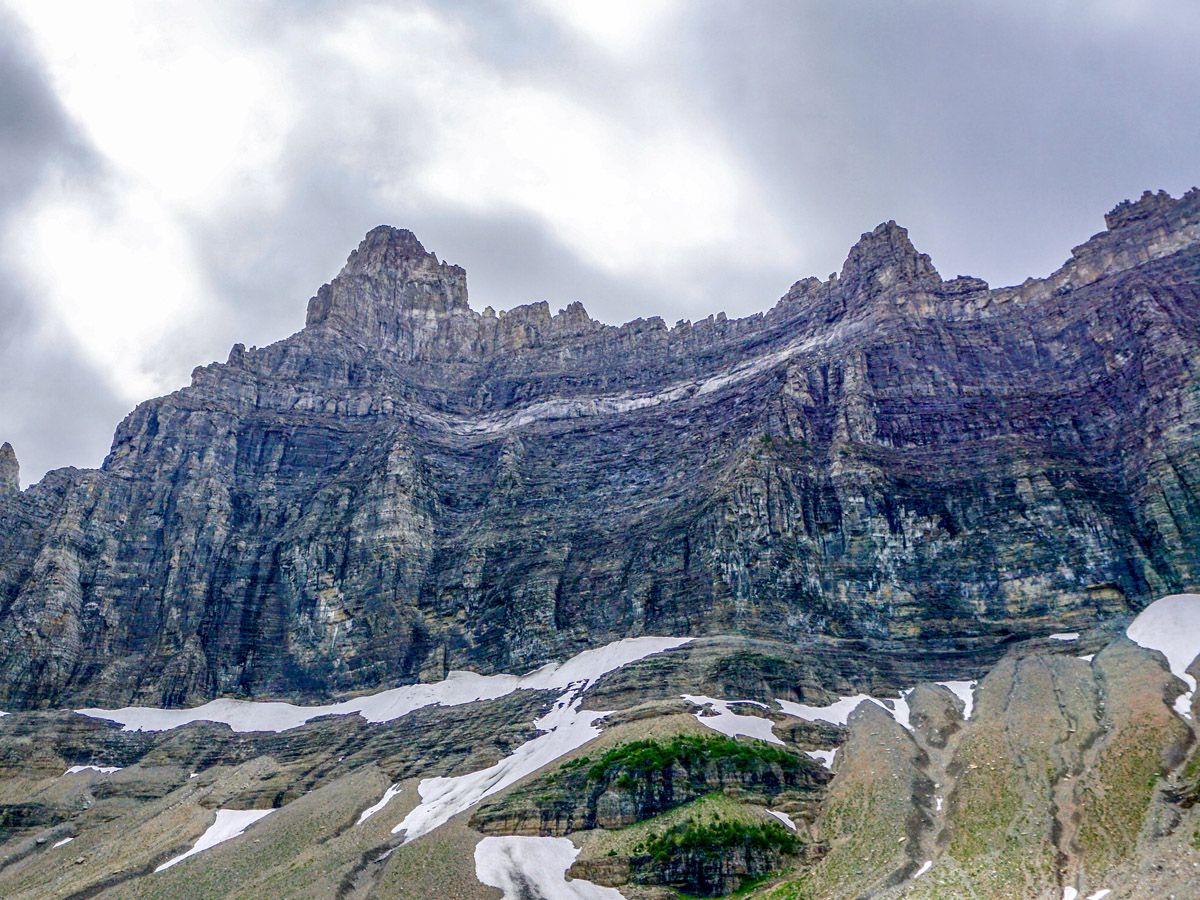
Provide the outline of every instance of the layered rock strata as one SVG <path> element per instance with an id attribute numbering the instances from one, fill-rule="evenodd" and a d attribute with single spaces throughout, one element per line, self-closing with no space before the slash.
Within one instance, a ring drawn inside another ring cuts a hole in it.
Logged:
<path id="1" fill-rule="evenodd" d="M 574 303 L 554 316 L 543 302 L 497 314 L 468 305 L 465 272 L 428 253 L 410 232 L 382 226 L 370 232 L 339 275 L 310 301 L 305 329 L 265 349 L 234 347 L 226 362 L 197 368 L 188 388 L 141 404 L 121 424 L 100 470 L 58 470 L 19 492 L 12 450 L 0 452 L 0 703 L 9 708 L 68 704 L 190 704 L 224 693 L 318 698 L 336 691 L 440 677 L 450 668 L 516 671 L 627 635 L 739 635 L 805 646 L 840 640 L 859 657 L 938 655 L 937 678 L 948 660 L 995 661 L 1010 641 L 1130 615 L 1152 596 L 1200 587 L 1200 190 L 1178 199 L 1153 193 L 1110 212 L 1107 230 L 1084 242 L 1054 275 L 995 291 L 976 278 L 943 279 L 894 222 L 863 235 L 836 277 L 799 280 L 769 312 L 734 321 L 718 316 L 669 328 L 658 318 L 605 326 Z"/>

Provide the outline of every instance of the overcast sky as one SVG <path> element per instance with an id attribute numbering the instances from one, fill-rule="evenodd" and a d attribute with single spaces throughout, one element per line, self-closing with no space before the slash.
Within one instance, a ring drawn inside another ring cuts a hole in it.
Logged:
<path id="1" fill-rule="evenodd" d="M 1149 187 L 1179 193 L 1200 181 L 1200 4 L 1193 0 L 720 0 L 529 0 L 525 2 L 155 2 L 0 0 L 0 439 L 15 444 L 26 484 L 53 466 L 100 464 L 117 421 L 140 400 L 184 386 L 193 366 L 224 358 L 233 342 L 263 345 L 301 328 L 307 298 L 334 275 L 366 230 L 381 222 L 411 228 L 439 257 L 466 267 L 473 306 L 503 308 L 545 298 L 555 310 L 578 298 L 596 318 L 615 323 L 639 316 L 697 319 L 718 311 L 740 316 L 770 307 L 795 279 L 837 271 L 858 234 L 894 217 L 946 277 L 973 273 L 999 286 L 1050 272 L 1103 223 L 1104 211 Z"/>

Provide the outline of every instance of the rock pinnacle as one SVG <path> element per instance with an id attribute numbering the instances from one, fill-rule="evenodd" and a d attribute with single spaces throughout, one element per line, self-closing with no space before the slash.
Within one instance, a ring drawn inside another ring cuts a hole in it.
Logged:
<path id="1" fill-rule="evenodd" d="M 19 472 L 19 464 L 14 450 L 10 443 L 4 442 L 0 447 L 0 493 L 20 491 Z"/>

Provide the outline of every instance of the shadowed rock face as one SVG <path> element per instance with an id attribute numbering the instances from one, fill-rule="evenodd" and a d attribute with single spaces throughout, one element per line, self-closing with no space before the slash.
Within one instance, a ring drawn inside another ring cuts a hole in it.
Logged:
<path id="1" fill-rule="evenodd" d="M 720 316 L 668 329 L 657 317 L 614 327 L 592 321 L 578 303 L 553 316 L 544 302 L 498 314 L 469 308 L 464 270 L 440 262 L 409 232 L 382 226 L 369 233 L 337 278 L 316 293 L 303 331 L 265 349 L 234 347 L 227 362 L 196 369 L 190 387 L 140 405 L 121 424 L 101 470 L 57 470 L 23 493 L 12 489 L 16 457 L 0 455 L 0 703 L 11 708 L 72 702 L 186 704 L 226 692 L 301 696 L 442 675 L 450 667 L 516 671 L 630 634 L 733 634 L 795 642 L 850 639 L 864 656 L 892 652 L 975 653 L 982 666 L 1018 636 L 1074 629 L 1139 608 L 1153 596 L 1200 587 L 1200 191 L 1176 200 L 1159 193 L 1125 205 L 1051 277 L 993 291 L 976 278 L 943 279 L 894 222 L 863 235 L 837 278 L 798 281 L 771 311 L 736 321 Z"/>
<path id="2" fill-rule="evenodd" d="M 8 493 L 19 491 L 20 487 L 19 478 L 19 464 L 11 444 L 5 442 L 0 447 L 0 492 Z"/>

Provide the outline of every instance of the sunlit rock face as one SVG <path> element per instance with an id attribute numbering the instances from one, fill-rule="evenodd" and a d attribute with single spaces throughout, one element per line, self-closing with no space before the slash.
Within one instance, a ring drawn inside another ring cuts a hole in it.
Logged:
<path id="1" fill-rule="evenodd" d="M 0 451 L 0 705 L 191 704 L 225 693 L 319 698 L 333 691 L 440 678 L 449 668 L 515 672 L 626 636 L 728 634 L 798 643 L 839 640 L 871 668 L 902 658 L 995 660 L 1011 640 L 1130 615 L 1154 597 L 1200 586 L 1200 191 L 1177 200 L 1158 193 L 1120 206 L 1053 276 L 994 291 L 976 278 L 943 279 L 894 222 L 862 235 L 838 277 L 799 280 L 769 312 L 734 321 L 718 316 L 669 328 L 658 318 L 604 326 L 575 304 L 554 315 L 544 302 L 498 314 L 469 307 L 464 270 L 441 262 L 409 232 L 384 226 L 370 232 L 336 279 L 316 292 L 303 331 L 267 348 L 234 347 L 226 363 L 198 367 L 188 388 L 142 404 L 121 423 L 101 470 L 59 470 L 20 492 L 13 453 Z"/>

